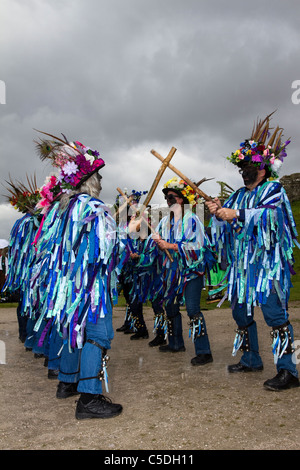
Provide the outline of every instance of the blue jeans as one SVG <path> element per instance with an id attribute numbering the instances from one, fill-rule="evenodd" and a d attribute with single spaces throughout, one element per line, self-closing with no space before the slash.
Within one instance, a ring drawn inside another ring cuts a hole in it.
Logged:
<path id="1" fill-rule="evenodd" d="M 62 337 L 60 336 L 55 324 L 53 324 L 49 333 L 48 341 L 47 342 L 47 346 L 45 350 L 45 354 L 48 358 L 48 369 L 53 370 L 58 370 L 60 364 L 61 350 L 63 343 Z"/>
<path id="2" fill-rule="evenodd" d="M 257 326 L 254 320 L 254 310 L 252 307 L 252 314 L 248 315 L 246 304 L 236 304 L 233 310 L 233 317 L 239 328 L 247 327 L 249 342 L 249 351 L 244 351 L 240 361 L 244 365 L 250 367 L 257 368 L 263 365 L 262 360 L 259 353 L 259 349 L 257 333 Z M 277 327 L 288 321 L 288 315 L 285 309 L 281 305 L 280 301 L 276 293 L 271 293 L 268 298 L 266 304 L 261 305 L 261 309 L 266 323 L 269 327 Z M 276 366 L 278 372 L 281 368 L 287 370 L 297 377 L 298 373 L 295 364 L 292 359 L 292 354 L 283 354 L 281 358 L 278 358 Z M 293 341 L 293 329 L 291 323 L 288 327 Z"/>
<path id="3" fill-rule="evenodd" d="M 102 350 L 99 346 L 106 349 L 110 349 L 112 340 L 114 335 L 112 321 L 112 312 L 108 312 L 104 318 L 98 318 L 96 323 L 87 321 L 85 329 L 86 339 L 83 349 L 76 349 L 72 352 L 69 352 L 68 345 L 64 345 L 60 362 L 60 370 L 58 380 L 63 382 L 74 383 L 78 382 L 77 390 L 82 393 L 98 394 L 102 394 L 102 382 L 97 377 L 102 367 Z"/>
<path id="4" fill-rule="evenodd" d="M 34 331 L 34 328 L 36 323 L 38 319 L 38 317 L 35 319 L 28 318 L 27 323 L 26 329 L 27 333 L 27 336 L 24 344 L 25 348 L 31 348 L 33 353 L 40 354 L 44 354 L 45 350 L 45 343 L 41 346 L 39 346 L 39 341 L 44 329 L 46 325 L 46 321 L 44 319 L 41 323 L 39 327 L 38 331 Z"/>
<path id="5" fill-rule="evenodd" d="M 202 323 L 202 335 L 196 337 L 194 344 L 196 355 L 203 354 L 210 354 L 211 350 L 206 328 L 205 320 L 200 308 L 201 295 L 203 287 L 203 276 L 198 276 L 198 277 L 187 282 L 184 294 L 187 313 L 190 318 L 199 315 Z M 180 304 L 174 302 L 166 304 L 165 308 L 168 320 L 171 320 L 172 326 L 172 334 L 168 334 L 169 345 L 171 349 L 178 349 L 184 346 L 184 342 L 182 332 L 182 320 L 180 312 Z"/>

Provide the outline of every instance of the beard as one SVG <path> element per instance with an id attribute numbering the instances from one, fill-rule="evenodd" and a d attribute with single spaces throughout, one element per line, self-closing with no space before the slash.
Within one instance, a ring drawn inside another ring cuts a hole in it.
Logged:
<path id="1" fill-rule="evenodd" d="M 248 167 L 243 169 L 242 172 L 242 176 L 244 183 L 245 186 L 253 185 L 256 181 L 258 176 L 258 168 L 255 166 L 251 166 L 253 167 Z"/>

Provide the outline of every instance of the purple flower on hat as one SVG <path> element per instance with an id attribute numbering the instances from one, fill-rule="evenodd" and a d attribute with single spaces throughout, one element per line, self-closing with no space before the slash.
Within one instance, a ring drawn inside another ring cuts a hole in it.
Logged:
<path id="1" fill-rule="evenodd" d="M 65 174 L 68 175 L 76 174 L 78 167 L 75 162 L 67 162 L 63 167 L 62 169 Z"/>
<path id="2" fill-rule="evenodd" d="M 263 160 L 262 156 L 258 154 L 256 154 L 252 156 L 252 161 L 255 162 L 262 162 Z"/>

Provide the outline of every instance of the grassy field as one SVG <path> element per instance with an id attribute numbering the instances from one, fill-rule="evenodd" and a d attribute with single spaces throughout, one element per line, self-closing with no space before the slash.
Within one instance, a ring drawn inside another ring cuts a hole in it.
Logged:
<path id="1" fill-rule="evenodd" d="M 296 300 L 300 300 L 300 249 L 296 247 L 294 250 L 294 256 L 295 260 L 294 269 L 296 273 L 296 275 L 292 276 L 292 281 L 293 287 L 291 290 L 290 301 Z M 298 232 L 298 241 L 300 244 L 300 201 L 295 201 L 297 202 L 291 203 L 291 204 Z"/>

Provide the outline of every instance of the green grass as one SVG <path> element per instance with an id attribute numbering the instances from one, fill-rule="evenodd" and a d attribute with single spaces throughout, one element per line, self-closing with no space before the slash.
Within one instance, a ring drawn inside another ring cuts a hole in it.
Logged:
<path id="1" fill-rule="evenodd" d="M 14 302 L 14 303 L 5 302 L 1 303 L 3 302 L 0 303 L 0 308 L 17 308 L 18 305 L 19 304 Z"/>
<path id="2" fill-rule="evenodd" d="M 294 269 L 296 273 L 292 278 L 292 282 L 293 286 L 290 293 L 290 301 L 300 301 L 300 249 L 297 247 L 295 247 L 294 252 L 293 251 L 295 260 Z M 298 241 L 300 244 L 300 200 L 295 202 L 291 203 L 291 205 L 298 232 Z"/>

